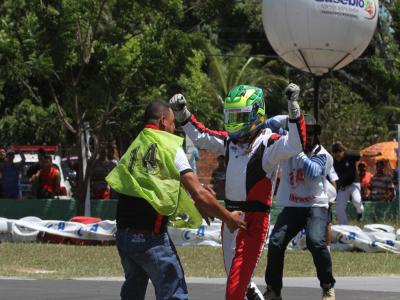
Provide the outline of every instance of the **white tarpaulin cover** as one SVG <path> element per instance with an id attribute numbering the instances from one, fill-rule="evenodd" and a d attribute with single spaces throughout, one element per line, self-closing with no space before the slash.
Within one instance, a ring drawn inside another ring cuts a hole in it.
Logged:
<path id="1" fill-rule="evenodd" d="M 91 242 L 111 242 L 115 240 L 116 223 L 113 221 L 105 220 L 97 223 L 89 224 L 84 224 L 76 222 L 55 220 L 42 220 L 36 217 L 26 217 L 19 220 L 0 218 L 0 241 L 19 242 L 33 242 L 38 241 L 39 237 L 45 234 L 58 237 L 73 239 L 74 241 Z M 394 227 L 382 224 L 370 224 L 364 226 L 362 229 L 356 226 L 344 225 L 336 225 L 332 226 L 332 237 L 333 237 L 331 249 L 343 251 L 354 250 L 359 250 L 372 253 L 375 252 L 385 252 L 400 253 L 400 228 L 396 231 Z M 221 246 L 220 232 L 221 222 L 217 220 L 208 225 L 204 223 L 197 229 L 187 229 L 169 228 L 170 235 L 175 244 L 181 246 L 205 245 L 212 246 Z M 290 243 L 288 247 L 292 249 L 306 249 L 306 243 L 305 230 L 302 230 Z M 272 230 L 273 224 L 270 229 Z"/>

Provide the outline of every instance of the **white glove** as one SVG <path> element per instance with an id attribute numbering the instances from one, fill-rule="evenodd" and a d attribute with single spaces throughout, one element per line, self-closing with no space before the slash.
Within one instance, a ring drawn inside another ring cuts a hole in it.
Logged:
<path id="1" fill-rule="evenodd" d="M 174 113 L 175 119 L 180 123 L 182 123 L 186 121 L 190 118 L 191 114 L 189 110 L 187 108 L 187 102 L 185 98 L 182 94 L 175 94 L 169 101 L 169 103 Z"/>
<path id="2" fill-rule="evenodd" d="M 288 102 L 288 108 L 289 118 L 292 119 L 296 119 L 300 117 L 301 113 L 301 111 L 299 105 L 297 101 L 299 97 L 300 91 L 300 87 L 294 83 L 290 83 L 285 89 L 284 92 L 287 98 Z"/>

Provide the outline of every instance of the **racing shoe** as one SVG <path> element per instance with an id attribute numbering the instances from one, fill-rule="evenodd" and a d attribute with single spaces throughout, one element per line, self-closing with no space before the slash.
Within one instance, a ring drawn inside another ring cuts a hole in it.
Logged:
<path id="1" fill-rule="evenodd" d="M 335 292 L 334 287 L 330 284 L 324 284 L 322 290 L 322 300 L 335 300 Z"/>
<path id="2" fill-rule="evenodd" d="M 264 294 L 264 299 L 267 300 L 282 300 L 282 299 L 281 295 L 277 293 L 269 287 L 268 286 Z"/>
<path id="3" fill-rule="evenodd" d="M 247 300 L 264 300 L 264 298 L 261 292 L 258 288 L 255 283 L 251 282 L 247 290 L 246 295 Z"/>

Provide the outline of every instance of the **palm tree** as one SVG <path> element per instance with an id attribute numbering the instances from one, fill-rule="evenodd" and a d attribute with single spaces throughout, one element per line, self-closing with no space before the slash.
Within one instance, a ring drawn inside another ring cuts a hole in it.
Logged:
<path id="1" fill-rule="evenodd" d="M 284 86 L 288 83 L 286 67 L 282 64 L 280 60 L 275 59 L 269 60 L 262 56 L 251 56 L 251 45 L 242 44 L 236 45 L 231 52 L 224 54 L 219 50 L 208 43 L 207 49 L 208 65 L 208 74 L 210 78 L 212 93 L 219 105 L 223 105 L 223 100 L 226 96 L 232 87 L 242 84 L 255 85 L 261 87 L 276 102 L 281 102 L 281 92 Z"/>

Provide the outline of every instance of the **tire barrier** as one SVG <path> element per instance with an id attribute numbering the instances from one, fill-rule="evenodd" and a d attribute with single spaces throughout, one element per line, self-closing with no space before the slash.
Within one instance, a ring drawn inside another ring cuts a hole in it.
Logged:
<path id="1" fill-rule="evenodd" d="M 66 220 L 70 219 L 76 215 L 77 207 L 77 201 L 73 199 L 65 199 L 61 200 L 55 199 L 24 199 L 16 201 L 15 199 L 2 199 L 0 202 L 0 216 L 4 218 L 13 219 L 19 219 L 28 216 L 35 216 L 45 220 Z M 398 202 L 385 203 L 383 202 L 364 202 L 365 209 L 363 219 L 364 223 L 379 223 L 383 224 L 396 222 L 398 220 L 399 208 Z M 104 220 L 111 220 L 115 219 L 115 215 L 117 202 L 114 198 L 106 201 L 98 200 L 91 200 L 91 214 Z M 277 206 L 273 201 L 271 212 L 271 223 L 276 222 L 277 217 L 283 208 Z M 353 206 L 349 204 L 347 207 L 347 213 L 349 220 L 356 220 L 357 215 Z M 333 214 L 335 217 L 335 206 L 333 206 Z"/>
<path id="2" fill-rule="evenodd" d="M 116 225 L 115 221 L 103 220 L 92 223 L 86 223 L 91 220 L 96 221 L 96 219 L 90 219 L 84 218 L 85 223 L 71 221 L 49 220 L 42 220 L 36 217 L 25 217 L 18 220 L 12 219 L 0 218 L 0 242 L 3 241 L 19 243 L 22 242 L 41 242 L 90 245 L 106 245 L 115 244 L 115 239 Z M 372 253 L 383 252 L 400 253 L 400 229 L 396 230 L 393 226 L 382 224 L 367 224 L 362 229 L 356 226 L 346 225 L 332 225 L 332 240 L 331 249 L 334 251 L 352 251 L 357 250 Z M 214 246 L 221 246 L 221 238 L 220 234 L 221 222 L 215 219 L 209 226 L 205 222 L 197 229 L 184 229 L 169 227 L 169 233 L 176 246 L 193 246 L 197 245 Z M 290 249 L 306 249 L 306 237 L 305 230 L 301 230 L 292 240 L 287 247 Z M 272 224 L 269 232 L 272 232 L 273 225 Z M 265 245 L 269 243 L 267 238 Z"/>
<path id="3" fill-rule="evenodd" d="M 12 241 L 15 242 L 35 242 L 40 231 L 31 227 L 30 224 L 34 224 L 43 221 L 39 218 L 29 216 L 31 217 L 25 217 L 17 221 L 12 223 L 11 232 Z M 28 224 L 28 226 L 24 226 L 24 224 Z"/>
<path id="4" fill-rule="evenodd" d="M 86 224 L 72 221 L 48 220 L 42 220 L 36 217 L 25 217 L 18 220 L 0 218 L 0 241 L 17 242 L 43 242 L 56 243 L 79 244 L 102 245 L 115 244 L 115 239 L 114 235 L 116 228 L 115 221 L 111 221 L 105 220 L 98 222 Z"/>

